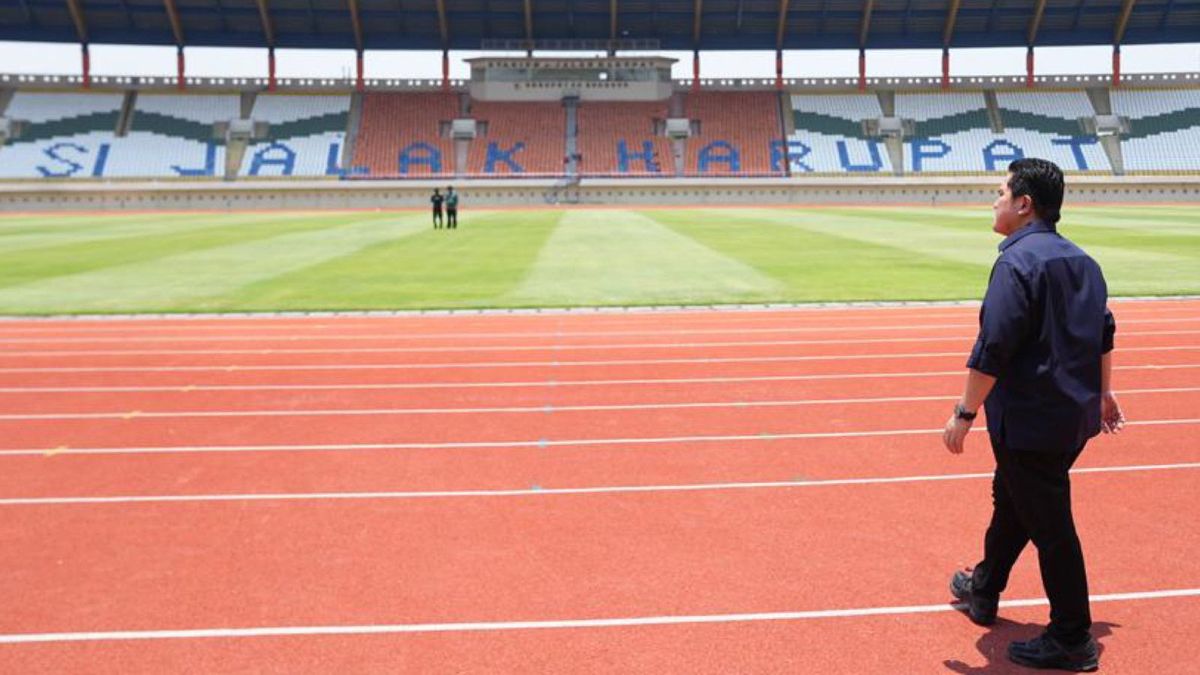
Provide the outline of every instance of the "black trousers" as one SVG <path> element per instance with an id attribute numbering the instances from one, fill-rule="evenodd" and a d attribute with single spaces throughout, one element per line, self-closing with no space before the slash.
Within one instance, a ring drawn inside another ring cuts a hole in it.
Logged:
<path id="1" fill-rule="evenodd" d="M 998 595 L 1006 588 L 1012 568 L 1028 542 L 1032 541 L 1037 550 L 1043 586 L 1051 606 L 1048 633 L 1066 646 L 1075 646 L 1087 640 L 1091 623 L 1084 558 L 1073 520 L 1069 476 L 1068 472 L 1083 448 L 1067 452 L 1050 452 L 1009 449 L 993 438 L 992 442 L 996 465 L 993 481 L 993 515 L 985 536 L 983 560 L 974 568 L 973 579 L 978 592 Z"/>
<path id="2" fill-rule="evenodd" d="M 457 208 L 447 209 L 447 227 L 451 229 L 457 229 Z"/>
<path id="3" fill-rule="evenodd" d="M 439 229 L 443 222 L 443 212 L 439 209 L 434 209 L 432 213 L 433 223 L 435 229 Z"/>

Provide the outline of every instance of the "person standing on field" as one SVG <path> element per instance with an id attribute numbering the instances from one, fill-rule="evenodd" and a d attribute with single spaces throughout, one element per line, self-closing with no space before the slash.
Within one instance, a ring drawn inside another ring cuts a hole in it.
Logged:
<path id="1" fill-rule="evenodd" d="M 433 194 L 430 199 L 432 207 L 432 216 L 434 229 L 441 229 L 444 223 L 443 214 L 443 205 L 445 198 L 436 187 Z"/>
<path id="2" fill-rule="evenodd" d="M 965 390 L 945 426 L 943 441 L 950 453 L 959 454 L 981 404 L 987 411 L 987 429 L 996 463 L 992 487 L 994 509 L 984 540 L 984 558 L 972 569 L 954 573 L 950 592 L 964 603 L 966 614 L 978 625 L 995 623 L 1000 594 L 1005 590 L 1012 567 L 1030 540 L 1037 549 L 1042 580 L 1050 605 L 1050 622 L 1041 637 L 1009 644 L 1008 659 L 1026 666 L 1082 671 L 1098 669 L 1099 649 L 1092 635 L 1087 582 L 1083 554 L 1073 521 L 1069 471 L 1089 439 L 1100 432 L 1117 433 L 1126 423 L 1110 382 L 1115 322 L 1107 306 L 1107 287 L 1099 264 L 1056 230 L 1063 198 L 1064 176 L 1055 164 L 1038 158 L 1012 161 L 994 204 L 994 231 L 1003 236 L 980 313 L 978 337 L 969 358 Z"/>
<path id="3" fill-rule="evenodd" d="M 450 229 L 457 229 L 457 217 L 459 196 L 450 185 L 447 190 L 446 199 L 447 217 L 446 226 Z"/>

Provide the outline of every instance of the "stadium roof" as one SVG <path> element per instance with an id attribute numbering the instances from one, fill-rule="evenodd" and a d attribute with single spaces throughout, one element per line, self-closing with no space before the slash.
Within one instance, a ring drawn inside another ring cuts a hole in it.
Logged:
<path id="1" fill-rule="evenodd" d="M 532 39 L 539 50 L 556 45 L 592 49 L 598 41 L 625 40 L 628 46 L 667 50 L 922 48 L 1042 45 L 1053 46 L 1187 42 L 1200 40 L 1200 0 L 0 0 L 0 40 L 166 45 L 360 49 L 496 49 Z"/>

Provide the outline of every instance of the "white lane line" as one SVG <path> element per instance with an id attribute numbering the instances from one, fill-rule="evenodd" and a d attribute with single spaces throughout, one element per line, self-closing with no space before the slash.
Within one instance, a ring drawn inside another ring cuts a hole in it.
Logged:
<path id="1" fill-rule="evenodd" d="M 822 381 L 940 377 L 951 376 L 964 377 L 966 370 L 962 369 L 944 371 L 887 372 L 731 377 L 616 379 L 600 380 L 554 380 L 467 382 L 413 382 L 362 384 L 342 383 L 320 384 L 152 385 L 143 386 L 13 387 L 0 387 L 0 393 L 133 392 L 251 391 L 390 390 L 445 389 L 467 389 L 551 387 L 656 385 L 773 382 Z M 1157 371 L 1200 368 L 1200 364 L 1175 364 L 1163 365 L 1150 364 L 1133 366 L 1113 366 L 1114 370 L 1128 371 L 1141 370 Z M 235 372 L 242 368 L 231 366 L 221 370 Z"/>
<path id="2" fill-rule="evenodd" d="M 986 479 L 992 479 L 993 472 L 815 480 L 654 485 L 519 489 L 417 491 L 207 494 L 177 495 L 0 498 L 0 506 L 133 504 L 150 503 L 264 501 L 381 500 L 402 500 L 450 498 L 530 497 L 580 495 L 747 490 L 754 489 L 783 489 L 917 483 Z M 1200 462 L 1168 464 L 1075 468 L 1070 473 L 1078 475 L 1200 469 Z"/>
<path id="3" fill-rule="evenodd" d="M 937 613 L 963 610 L 964 605 L 944 603 L 902 606 L 885 606 L 799 611 L 697 615 L 668 615 L 580 619 L 406 624 L 333 625 L 167 630 L 149 630 L 0 634 L 0 644 L 119 641 L 176 639 L 220 639 L 293 636 L 323 636 L 513 631 L 559 629 L 594 629 L 599 628 L 810 620 Z M 1088 599 L 1094 603 L 1173 599 L 1200 596 L 1200 587 L 1092 595 Z M 1001 600 L 1000 607 L 1009 608 L 1044 606 L 1049 604 L 1046 598 Z"/>
<path id="4" fill-rule="evenodd" d="M 287 444 L 115 447 L 76 448 L 65 446 L 53 448 L 21 448 L 0 450 L 0 458 L 23 456 L 112 455 L 267 452 L 336 451 L 343 452 L 369 450 L 440 450 L 616 446 L 743 441 L 762 441 L 926 435 L 941 435 L 944 430 L 940 428 L 867 431 L 777 433 L 620 438 L 511 440 L 449 442 L 410 442 L 343 444 Z M 1126 426 L 1200 425 L 1200 418 L 1180 418 L 1178 419 L 1140 420 L 1128 422 Z M 987 432 L 984 428 L 974 427 L 971 432 Z"/>
<path id="5" fill-rule="evenodd" d="M 1 351 L 0 357 L 131 356 L 171 356 L 224 355 L 390 353 L 403 354 L 426 353 L 533 352 L 565 353 L 575 351 L 604 351 L 642 349 L 693 349 L 808 345 L 815 344 L 854 344 L 854 339 L 829 339 L 820 341 L 804 340 L 762 340 L 707 342 L 656 342 L 644 343 L 505 345 L 396 347 L 288 348 L 266 347 L 262 348 L 240 349 L 66 350 Z M 1167 336 L 1200 334 L 1199 330 L 1139 331 L 1122 333 L 1121 337 L 1134 336 Z M 942 339 L 942 335 L 934 338 L 905 339 L 910 342 L 923 342 Z M 875 341 L 880 343 L 899 342 L 895 338 Z M 968 341 L 976 337 L 972 335 L 957 340 Z"/>
<path id="6" fill-rule="evenodd" d="M 796 407 L 816 405 L 841 405 L 946 401 L 959 399 L 959 394 L 942 395 L 778 400 L 716 401 L 680 403 L 655 402 L 627 404 L 549 405 L 493 407 L 435 408 L 354 408 L 328 409 L 276 409 L 177 411 L 127 411 L 0 414 L 0 421 L 126 419 L 253 417 L 361 416 L 412 415 L 513 414 L 538 414 L 565 412 L 622 411 L 688 409 L 726 409 Z M 1118 395 L 1134 395 L 1200 392 L 1200 387 L 1128 389 L 1117 391 Z"/>
<path id="7" fill-rule="evenodd" d="M 857 354 L 786 355 L 778 356 L 580 360 L 452 362 L 417 363 L 390 363 L 254 364 L 150 366 L 11 367 L 0 367 L 0 373 L 69 373 L 92 372 L 214 372 L 232 369 L 250 371 L 330 371 L 353 370 L 424 370 L 562 367 L 604 367 L 638 365 L 769 363 L 875 360 L 911 358 L 965 358 L 969 350 L 961 349 L 955 351 Z M 1200 350 L 1200 345 L 1172 345 L 1168 346 L 1122 347 L 1120 352 L 1167 352 Z M 282 350 L 265 349 L 246 352 L 256 355 L 268 355 L 293 352 Z M 327 353 L 343 354 L 356 352 L 351 349 L 321 351 Z M 829 341 L 829 344 L 847 344 L 855 341 Z M 373 352 L 385 352 L 390 350 L 366 350 Z"/>
<path id="8" fill-rule="evenodd" d="M 322 341 L 412 340 L 483 339 L 517 338 L 525 340 L 543 338 L 555 340 L 582 337 L 648 336 L 791 333 L 858 331 L 916 330 L 926 328 L 937 329 L 971 327 L 970 323 L 915 324 L 910 322 L 902 325 L 835 326 L 819 325 L 764 327 L 689 328 L 671 330 L 555 331 L 472 333 L 468 332 L 413 334 L 400 332 L 314 336 L 289 334 L 283 335 L 182 336 L 62 337 L 30 338 L 0 338 L 0 344 L 46 344 L 203 342 Z M 1172 318 L 1122 319 L 1120 325 L 1139 324 L 1186 323 L 1200 321 L 1200 317 L 1170 317 Z"/>

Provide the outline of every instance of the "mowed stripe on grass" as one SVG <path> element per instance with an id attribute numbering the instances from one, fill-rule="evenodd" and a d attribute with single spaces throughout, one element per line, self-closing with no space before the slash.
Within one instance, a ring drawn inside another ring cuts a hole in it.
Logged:
<path id="1" fill-rule="evenodd" d="M 587 211 L 566 213 L 521 285 L 503 298 L 505 304 L 526 305 L 558 305 L 676 303 L 694 303 L 717 297 L 738 301 L 763 301 L 779 295 L 784 288 L 782 283 L 744 263 L 713 250 L 691 237 L 680 234 L 641 214 L 629 212 Z"/>
<path id="2" fill-rule="evenodd" d="M 409 214 L 399 219 L 370 216 L 358 220 L 340 221 L 320 227 L 317 220 L 296 231 L 280 230 L 272 236 L 248 236 L 220 246 L 206 246 L 138 262 L 50 278 L 0 290 L 0 305 L 21 312 L 51 312 L 65 304 L 90 311 L 130 310 L 135 311 L 170 309 L 184 302 L 198 309 L 209 308 L 207 298 L 235 293 L 248 284 L 354 252 L 379 241 L 413 233 L 418 226 L 415 215 Z"/>

